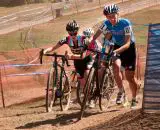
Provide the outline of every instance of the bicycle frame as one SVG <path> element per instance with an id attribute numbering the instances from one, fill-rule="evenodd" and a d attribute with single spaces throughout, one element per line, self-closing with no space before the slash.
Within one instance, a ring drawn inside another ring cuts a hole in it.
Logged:
<path id="1" fill-rule="evenodd" d="M 91 73 L 92 69 L 95 69 L 95 72 L 94 72 L 96 76 L 96 91 L 97 91 L 99 92 L 95 94 L 98 94 L 99 93 L 100 87 L 99 79 L 99 75 L 98 71 L 101 63 L 100 62 L 100 55 L 101 54 L 97 53 L 95 59 L 95 60 L 90 70 Z M 100 95 L 95 95 L 98 96 Z M 90 74 L 90 73 L 89 72 L 89 74 Z"/>
<path id="2" fill-rule="evenodd" d="M 101 98 L 102 96 L 102 92 L 101 92 L 102 90 L 101 89 L 103 85 L 104 84 L 100 83 L 99 78 L 99 68 L 101 64 L 101 59 L 100 57 L 102 53 L 103 55 L 103 53 L 90 49 L 86 49 L 93 52 L 96 52 L 96 56 L 93 64 L 89 72 L 86 83 L 85 84 L 85 90 L 86 88 L 85 92 L 86 90 L 85 95 L 85 97 L 83 101 L 83 106 L 82 104 L 81 110 L 80 119 L 83 117 L 84 111 L 86 104 L 86 103 L 88 99 L 90 88 L 91 90 L 90 86 L 92 82 L 93 79 L 93 82 L 95 77 L 96 79 L 96 89 L 93 93 L 93 94 L 92 98 L 93 96 L 96 100 L 96 96 L 97 97 Z M 109 54 L 105 53 L 104 54 L 104 55 L 109 56 Z M 110 62 L 108 62 L 107 65 L 109 65 Z M 103 74 L 104 75 L 106 71 L 104 71 Z M 93 75 L 91 74 L 92 72 L 93 70 Z M 106 66 L 108 67 L 110 66 Z"/>
<path id="3" fill-rule="evenodd" d="M 101 53 L 101 52 L 90 49 L 86 49 L 88 50 L 96 53 L 96 56 L 93 64 L 88 75 L 90 74 L 92 68 L 93 69 L 94 68 L 95 69 L 96 81 L 96 86 L 98 89 L 99 90 L 100 90 L 100 86 L 101 84 L 99 82 L 99 75 L 98 71 L 101 66 L 101 62 L 102 64 L 101 60 L 101 56 L 102 54 L 107 56 L 111 56 L 109 55 L 111 52 L 112 51 L 114 50 L 110 50 L 110 51 L 108 55 L 108 53 Z M 109 57 L 106 67 L 106 68 L 110 66 L 111 62 L 111 57 Z"/>
<path id="4" fill-rule="evenodd" d="M 67 64 L 67 66 L 71 66 L 68 64 L 68 60 L 65 57 L 65 55 L 57 55 L 56 53 L 52 54 L 43 54 L 44 53 L 40 52 L 40 60 L 42 64 L 42 57 L 43 55 L 48 56 L 54 57 L 54 60 L 52 64 L 52 68 L 49 73 L 48 78 L 47 85 L 46 102 L 46 109 L 48 113 L 49 109 L 52 109 L 52 107 L 57 98 L 60 98 L 60 102 L 61 110 L 67 110 L 69 105 L 71 95 L 71 91 L 69 83 L 68 78 L 65 71 L 64 65 Z M 61 64 L 58 63 L 58 58 L 61 58 Z M 50 96 L 50 91 L 52 92 Z M 65 102 L 63 101 L 64 99 L 66 100 Z M 67 100 L 67 104 L 65 104 L 66 102 Z M 68 96 L 67 97 L 67 98 L 64 97 Z M 54 71 L 53 69 L 54 67 Z M 59 69 L 60 67 L 60 71 Z M 51 99 L 50 97 L 51 95 Z M 66 82 L 63 82 L 64 81 Z"/>
<path id="5" fill-rule="evenodd" d="M 53 54 L 45 54 L 45 56 L 50 56 L 54 57 L 54 59 L 53 64 L 52 64 L 56 74 L 56 79 L 53 87 L 56 87 L 58 79 L 58 66 L 60 69 L 60 90 L 62 86 L 62 72 L 65 72 L 65 76 L 66 74 L 64 67 L 64 66 L 66 62 L 67 66 L 71 66 L 68 64 L 68 62 L 65 57 L 64 55 L 58 55 L 55 53 Z M 62 63 L 63 64 L 58 64 L 58 61 L 57 60 L 60 56 Z"/>

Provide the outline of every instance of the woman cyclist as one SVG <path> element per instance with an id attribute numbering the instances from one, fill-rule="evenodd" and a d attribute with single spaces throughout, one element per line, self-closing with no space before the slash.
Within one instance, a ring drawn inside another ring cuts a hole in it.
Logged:
<path id="1" fill-rule="evenodd" d="M 102 47 L 101 43 L 97 40 L 96 40 L 93 42 L 91 42 L 92 38 L 93 38 L 94 30 L 91 28 L 86 28 L 83 32 L 83 34 L 86 38 L 86 40 L 88 44 L 87 43 L 88 48 L 99 51 L 101 51 Z M 83 54 L 86 56 L 90 55 L 92 57 L 92 61 L 90 62 L 89 62 L 88 66 L 88 70 L 92 67 L 93 61 L 94 63 L 95 54 L 90 51 L 87 51 Z M 94 99 L 90 101 L 89 106 L 90 108 L 94 108 L 95 106 L 95 100 Z M 101 73 L 99 72 L 100 80 L 101 78 Z M 87 73 L 88 76 L 89 71 L 86 71 Z"/>
<path id="2" fill-rule="evenodd" d="M 114 42 L 114 49 L 113 58 L 114 56 L 113 70 L 115 77 L 116 82 L 119 89 L 119 91 L 117 95 L 116 103 L 119 104 L 121 104 L 124 98 L 125 94 L 122 82 L 121 65 L 125 68 L 125 71 L 126 79 L 129 83 L 130 89 L 131 87 L 132 96 L 131 107 L 137 106 L 136 105 L 137 83 L 136 84 L 135 76 L 136 53 L 135 48 L 135 41 L 133 33 L 132 26 L 129 20 L 128 19 L 120 18 L 119 15 L 119 8 L 117 5 L 113 4 L 109 5 L 107 5 L 104 7 L 103 14 L 105 15 L 106 19 L 102 24 L 93 37 L 93 41 L 99 37 L 102 32 L 107 38 L 108 33 L 111 33 L 113 42 Z"/>
<path id="3" fill-rule="evenodd" d="M 93 38 L 94 30 L 91 28 L 86 28 L 83 32 L 83 34 L 86 38 L 86 43 L 88 47 L 89 48 L 94 50 L 101 51 L 102 47 L 101 43 L 97 40 L 96 40 L 93 42 L 91 42 L 92 38 Z M 86 56 L 91 55 L 94 59 L 94 53 L 90 52 L 92 51 L 87 51 L 83 54 Z"/>
<path id="4" fill-rule="evenodd" d="M 74 55 L 70 55 L 66 56 L 70 59 L 73 59 L 74 63 L 75 71 L 76 69 L 78 79 L 80 82 L 81 86 L 84 86 L 85 82 L 85 80 L 84 75 L 86 78 L 86 71 L 88 66 L 87 66 L 92 60 L 92 56 L 89 54 L 85 55 L 83 54 L 84 50 L 84 46 L 86 45 L 88 40 L 86 39 L 89 38 L 84 35 L 80 35 L 78 34 L 79 28 L 79 26 L 75 20 L 68 22 L 66 26 L 66 31 L 68 32 L 68 36 L 67 36 L 63 39 L 58 42 L 55 46 L 48 48 L 44 50 L 44 54 L 54 51 L 63 45 L 66 44 L 70 47 L 71 51 L 73 54 Z M 94 43 L 92 47 L 94 48 Z"/>

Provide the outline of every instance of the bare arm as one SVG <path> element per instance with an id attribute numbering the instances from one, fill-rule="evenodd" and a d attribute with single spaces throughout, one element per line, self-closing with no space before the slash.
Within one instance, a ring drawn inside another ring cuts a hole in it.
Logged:
<path id="1" fill-rule="evenodd" d="M 58 43 L 54 46 L 52 47 L 50 47 L 44 50 L 44 54 L 51 52 L 59 48 L 60 47 L 62 46 Z"/>
<path id="2" fill-rule="evenodd" d="M 92 40 L 95 41 L 101 34 L 102 32 L 99 28 L 96 33 L 94 35 Z"/>
<path id="3" fill-rule="evenodd" d="M 81 59 L 83 58 L 79 56 L 81 55 L 77 55 L 73 54 L 75 55 L 70 55 L 69 59 L 73 59 L 71 60 L 76 59 Z"/>

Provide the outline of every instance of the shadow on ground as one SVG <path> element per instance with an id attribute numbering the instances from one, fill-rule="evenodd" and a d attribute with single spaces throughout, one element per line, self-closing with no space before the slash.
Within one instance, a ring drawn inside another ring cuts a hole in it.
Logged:
<path id="1" fill-rule="evenodd" d="M 76 113 L 68 114 L 61 114 L 57 115 L 56 119 L 50 119 L 41 121 L 31 122 L 33 123 L 28 123 L 23 126 L 16 127 L 15 129 L 28 129 L 36 127 L 43 125 L 46 125 L 51 124 L 53 126 L 58 126 L 56 127 L 60 126 L 72 124 L 77 122 L 80 120 L 76 117 L 79 117 L 80 113 L 81 112 L 74 112 Z M 89 117 L 87 116 L 102 114 L 98 112 L 99 113 L 86 113 L 85 112 L 84 117 Z"/>

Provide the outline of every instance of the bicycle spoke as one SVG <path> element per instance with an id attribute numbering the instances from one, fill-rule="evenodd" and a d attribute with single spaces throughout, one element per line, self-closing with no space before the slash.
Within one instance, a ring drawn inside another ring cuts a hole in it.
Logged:
<path id="1" fill-rule="evenodd" d="M 90 90 L 92 90 L 91 85 L 93 79 L 94 81 L 94 78 L 95 74 L 94 76 L 95 72 L 94 74 L 95 70 L 93 67 L 90 71 L 86 81 L 86 83 L 84 89 L 85 87 L 84 91 L 85 89 L 84 93 L 84 97 L 81 108 L 80 119 L 83 117 L 84 111 L 86 109 L 86 105 L 88 101 L 89 103 L 89 97 L 91 97 L 90 93 L 91 95 L 90 91 L 91 92 Z"/>
<path id="2" fill-rule="evenodd" d="M 54 83 L 53 85 L 55 78 L 55 73 L 52 68 L 49 73 L 47 82 L 46 97 L 46 110 L 47 112 L 51 112 L 52 110 L 53 104 L 54 106 L 55 98 L 55 92 Z"/>
<path id="3" fill-rule="evenodd" d="M 77 95 L 77 99 L 80 106 L 82 106 L 82 105 L 84 98 L 84 94 L 85 90 L 84 86 L 81 86 L 79 81 L 78 80 L 76 86 L 77 84 L 77 91 L 76 89 Z"/>
<path id="4" fill-rule="evenodd" d="M 101 92 L 99 100 L 99 105 L 101 110 L 103 111 L 107 109 L 109 104 L 110 99 L 114 91 L 114 79 L 112 73 L 109 72 L 111 71 L 106 71 L 105 75 L 102 77 L 104 77 L 102 81 L 101 88 Z"/>

